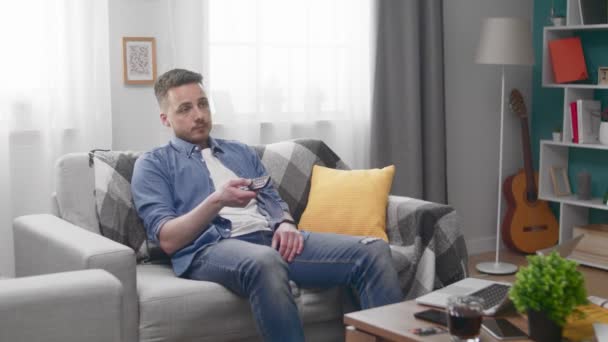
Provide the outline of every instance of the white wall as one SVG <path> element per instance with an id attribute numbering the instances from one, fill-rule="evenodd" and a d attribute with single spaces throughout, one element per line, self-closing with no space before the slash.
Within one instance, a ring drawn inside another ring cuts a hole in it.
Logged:
<path id="1" fill-rule="evenodd" d="M 113 149 L 120 150 L 146 150 L 167 142 L 171 132 L 165 127 L 161 126 L 159 119 L 159 113 L 153 91 L 153 85 L 126 85 L 123 81 L 122 48 L 122 36 L 133 36 L 155 37 L 157 49 L 157 67 L 158 75 L 176 66 L 200 71 L 206 74 L 203 69 L 203 32 L 206 19 L 203 15 L 203 1 L 191 0 L 170 1 L 166 0 L 109 0 L 110 42 L 110 58 L 112 97 Z M 172 25 L 173 21 L 179 21 L 180 25 Z"/>
<path id="2" fill-rule="evenodd" d="M 495 249 L 498 181 L 498 161 L 500 121 L 500 80 L 501 68 L 497 65 L 479 65 L 474 63 L 482 18 L 509 16 L 528 18 L 531 22 L 533 14 L 533 0 L 444 0 L 444 38 L 446 78 L 446 107 L 448 188 L 448 201 L 460 214 L 469 252 L 473 254 Z M 526 104 L 530 107 L 532 76 L 532 67 L 512 67 L 505 67 L 506 80 L 504 146 L 503 153 L 503 179 L 516 172 L 523 164 L 520 121 L 508 108 L 508 95 L 511 88 L 519 88 L 526 100 Z M 506 208 L 503 200 L 503 215 Z"/>
<path id="3" fill-rule="evenodd" d="M 110 62 L 111 78 L 113 149 L 138 150 L 145 150 L 158 145 L 159 127 L 158 111 L 154 98 L 152 86 L 146 85 L 127 85 L 123 83 L 122 46 L 122 37 L 126 36 L 145 37 L 155 37 L 157 45 L 157 66 L 162 69 L 167 60 L 168 49 L 164 48 L 167 34 L 162 25 L 161 15 L 166 8 L 166 1 L 156 0 L 131 0 L 127 1 L 115 0 L 109 0 L 109 26 Z"/>

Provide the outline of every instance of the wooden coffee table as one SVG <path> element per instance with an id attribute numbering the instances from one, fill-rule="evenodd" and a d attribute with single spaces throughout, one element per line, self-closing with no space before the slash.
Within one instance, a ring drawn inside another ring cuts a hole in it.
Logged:
<path id="1" fill-rule="evenodd" d="M 395 342 L 408 341 L 449 341 L 449 334 L 443 334 L 423 337 L 411 334 L 408 329 L 434 326 L 435 324 L 414 318 L 413 313 L 430 308 L 429 307 L 416 304 L 413 300 L 376 308 L 351 313 L 344 315 L 344 322 L 346 326 L 346 342 L 372 342 L 391 341 Z M 607 271 L 579 265 L 578 269 L 584 274 L 588 295 L 593 295 L 608 298 L 608 275 Z M 478 273 L 474 266 L 481 261 L 491 261 L 494 257 L 493 251 L 469 257 L 469 264 L 470 277 L 509 282 L 515 281 L 515 275 L 501 276 L 495 276 Z M 504 249 L 501 253 L 501 260 L 523 266 L 527 264 L 525 256 Z M 527 321 L 524 317 L 514 313 L 509 316 L 503 316 L 527 333 L 528 332 Z M 496 341 L 491 336 L 482 329 L 481 334 L 483 341 Z"/>
<path id="2" fill-rule="evenodd" d="M 449 334 L 447 333 L 429 336 L 418 336 L 409 332 L 409 329 L 426 327 L 438 325 L 425 321 L 414 318 L 413 313 L 430 308 L 428 306 L 418 305 L 412 300 L 399 303 L 351 313 L 344 315 L 344 321 L 346 328 L 346 342 L 401 342 L 420 341 L 437 342 L 441 341 L 445 342 L 450 341 Z M 527 333 L 528 332 L 527 321 L 521 316 L 515 314 L 508 316 L 503 316 Z M 492 337 L 482 329 L 481 334 L 482 341 L 495 341 Z M 517 340 L 520 341 L 530 341 L 528 340 Z"/>

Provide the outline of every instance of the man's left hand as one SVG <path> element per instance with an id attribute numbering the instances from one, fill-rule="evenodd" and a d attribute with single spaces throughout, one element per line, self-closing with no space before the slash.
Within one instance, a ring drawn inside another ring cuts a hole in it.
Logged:
<path id="1" fill-rule="evenodd" d="M 286 222 L 282 222 L 276 230 L 273 236 L 271 247 L 275 249 L 278 247 L 278 252 L 285 261 L 290 262 L 303 251 L 303 238 L 301 234 L 293 224 Z"/>

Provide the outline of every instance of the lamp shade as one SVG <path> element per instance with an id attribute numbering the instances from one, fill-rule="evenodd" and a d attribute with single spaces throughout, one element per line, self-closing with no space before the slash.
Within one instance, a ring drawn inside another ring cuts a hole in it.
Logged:
<path id="1" fill-rule="evenodd" d="M 479 44 L 476 57 L 476 63 L 483 64 L 514 65 L 534 65 L 534 57 L 532 47 L 532 36 L 529 21 L 519 18 L 496 17 L 494 18 L 486 18 L 483 22 Z"/>

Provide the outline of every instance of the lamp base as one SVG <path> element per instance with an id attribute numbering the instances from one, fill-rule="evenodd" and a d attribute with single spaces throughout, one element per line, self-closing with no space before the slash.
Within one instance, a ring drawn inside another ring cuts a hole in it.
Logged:
<path id="1" fill-rule="evenodd" d="M 502 275 L 513 274 L 518 270 L 518 266 L 510 263 L 498 262 L 483 262 L 476 265 L 476 269 L 480 272 L 490 274 L 498 275 Z"/>

